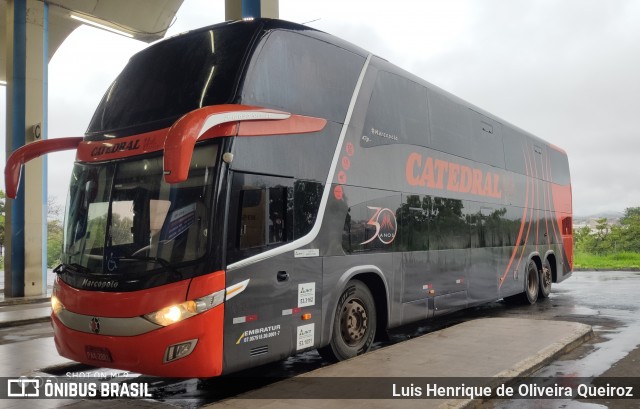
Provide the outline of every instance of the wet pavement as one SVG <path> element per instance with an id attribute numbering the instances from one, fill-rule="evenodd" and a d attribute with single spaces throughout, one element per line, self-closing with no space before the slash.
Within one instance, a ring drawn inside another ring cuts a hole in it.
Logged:
<path id="1" fill-rule="evenodd" d="M 533 306 L 512 307 L 499 301 L 430 321 L 393 331 L 388 342 L 375 344 L 377 348 L 419 336 L 466 321 L 482 318 L 500 317 L 570 321 L 591 325 L 596 336 L 579 348 L 535 373 L 535 377 L 552 377 L 563 376 L 590 377 L 608 373 L 613 365 L 629 359 L 629 353 L 636 351 L 640 342 L 640 318 L 639 314 L 640 272 L 575 272 L 573 277 L 559 285 L 554 285 L 551 296 Z M 197 408 L 228 397 L 219 388 L 220 380 L 182 380 L 158 379 L 155 386 L 169 405 L 187 408 Z M 50 332 L 45 330 L 50 324 L 33 324 L 9 331 L 0 329 L 0 354 L 7 348 L 35 347 L 51 354 L 56 354 Z M 246 375 L 254 377 L 291 377 L 328 365 L 314 352 L 308 352 L 277 363 L 246 371 Z M 566 399 L 557 401 L 545 400 L 543 405 L 536 401 L 492 401 L 488 407 L 499 408 L 521 407 L 526 408 L 552 407 L 575 408 L 617 408 L 618 400 L 612 403 Z M 63 374 L 76 371 L 87 371 L 88 368 L 63 362 L 54 368 L 32 366 L 19 373 L 44 374 Z M 626 365 L 627 370 L 638 371 L 621 375 L 640 377 L 639 365 Z M 6 367 L 4 360 L 1 365 Z"/>
<path id="2" fill-rule="evenodd" d="M 559 360 L 543 368 L 532 376 L 553 378 L 562 377 L 588 378 L 601 376 L 610 377 L 640 377 L 640 366 L 637 361 L 640 351 L 640 300 L 640 272 L 592 272 L 575 272 L 569 286 L 562 285 L 551 295 L 551 308 L 543 310 L 542 315 L 552 315 L 558 319 L 585 323 L 591 325 L 596 336 L 591 340 Z M 545 407 L 554 407 L 567 409 L 638 408 L 640 404 L 636 401 L 612 400 L 585 401 L 584 399 L 559 399 L 545 401 Z M 495 401 L 492 407 L 496 409 L 504 409 L 516 407 L 526 409 L 540 408 L 540 401 Z M 617 364 L 625 367 L 624 371 L 611 371 Z"/>

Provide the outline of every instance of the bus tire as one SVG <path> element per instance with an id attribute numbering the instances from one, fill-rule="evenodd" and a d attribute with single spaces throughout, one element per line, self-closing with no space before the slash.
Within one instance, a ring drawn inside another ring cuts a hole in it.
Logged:
<path id="1" fill-rule="evenodd" d="M 525 290 L 523 300 L 526 303 L 530 304 L 534 304 L 537 300 L 539 292 L 539 272 L 536 263 L 530 259 L 525 276 Z"/>
<path id="2" fill-rule="evenodd" d="M 551 292 L 552 280 L 553 280 L 551 267 L 548 259 L 545 259 L 542 269 L 539 274 L 539 292 L 538 296 L 541 298 L 548 298 Z"/>
<path id="3" fill-rule="evenodd" d="M 530 260 L 524 275 L 525 282 L 524 283 L 524 292 L 511 296 L 504 297 L 504 301 L 508 304 L 512 305 L 527 304 L 534 304 L 537 300 L 539 292 L 539 280 L 540 278 L 536 263 L 532 260 Z"/>
<path id="4" fill-rule="evenodd" d="M 376 331 L 376 309 L 372 294 L 365 284 L 357 280 L 348 281 L 346 288 L 339 299 L 336 309 L 331 339 L 329 345 L 318 349 L 321 356 L 329 361 L 342 361 L 367 352 L 373 343 Z"/>

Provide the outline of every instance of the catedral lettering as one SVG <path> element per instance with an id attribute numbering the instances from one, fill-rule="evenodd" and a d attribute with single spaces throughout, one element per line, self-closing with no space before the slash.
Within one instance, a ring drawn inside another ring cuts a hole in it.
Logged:
<path id="1" fill-rule="evenodd" d="M 103 145 L 104 146 L 99 146 L 95 148 L 91 151 L 91 155 L 95 157 L 95 156 L 99 156 L 119 152 L 136 150 L 140 148 L 140 141 L 141 140 L 137 139 L 134 141 L 117 143 L 111 146 Z"/>
<path id="2" fill-rule="evenodd" d="M 406 163 L 406 179 L 409 185 L 414 186 L 423 186 L 428 188 L 441 190 L 445 189 L 451 192 L 469 193 L 475 195 L 496 198 L 502 198 L 502 193 L 500 187 L 500 175 L 493 172 L 484 172 L 480 169 L 467 166 L 456 163 L 434 158 L 429 156 L 423 158 L 421 154 L 413 152 L 408 157 Z"/>

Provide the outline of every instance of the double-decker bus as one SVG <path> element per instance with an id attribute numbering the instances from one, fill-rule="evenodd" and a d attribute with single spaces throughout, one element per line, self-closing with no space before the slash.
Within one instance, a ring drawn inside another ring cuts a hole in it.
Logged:
<path id="1" fill-rule="evenodd" d="M 22 163 L 47 152 L 77 148 L 66 208 L 62 264 L 58 267 L 51 307 L 56 346 L 60 354 L 75 361 L 161 376 L 210 377 L 259 365 L 315 348 L 330 359 L 342 360 L 368 351 L 375 337 L 388 329 L 499 299 L 528 303 L 549 295 L 552 283 L 566 279 L 572 272 L 572 205 L 568 161 L 565 152 L 347 42 L 308 27 L 276 20 L 260 19 L 214 25 L 161 41 L 134 55 L 104 95 L 83 137 L 55 139 L 28 144 L 11 155 L 6 170 L 8 195 L 14 197 Z"/>

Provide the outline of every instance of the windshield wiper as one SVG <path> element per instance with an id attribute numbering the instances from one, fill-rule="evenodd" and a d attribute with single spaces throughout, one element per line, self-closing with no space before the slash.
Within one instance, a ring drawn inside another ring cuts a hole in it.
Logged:
<path id="1" fill-rule="evenodd" d="M 170 262 L 162 258 L 156 257 L 142 256 L 138 256 L 130 255 L 132 256 L 118 257 L 117 258 L 118 261 L 144 261 L 153 262 L 159 264 L 164 268 L 170 272 L 176 275 L 181 279 L 183 278 L 182 272 L 173 267 Z"/>
<path id="2" fill-rule="evenodd" d="M 66 273 L 68 269 L 72 273 L 78 274 L 89 275 L 94 274 L 88 268 L 76 263 L 69 264 L 61 264 L 54 268 L 53 272 L 57 274 L 61 274 Z"/>

